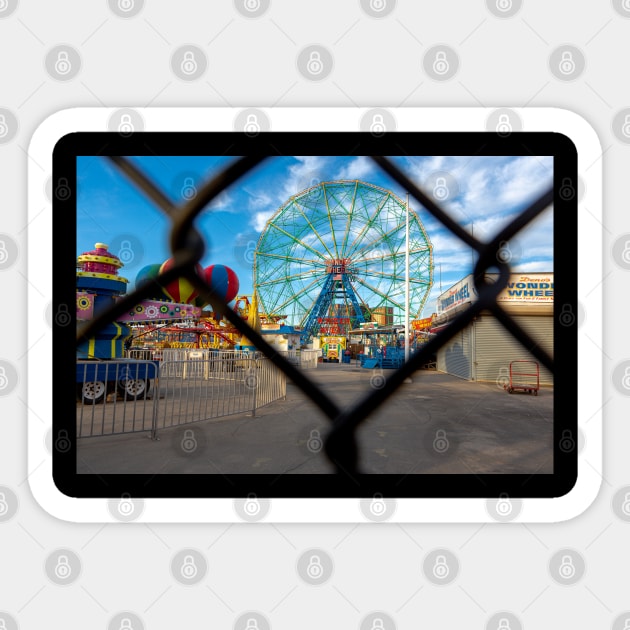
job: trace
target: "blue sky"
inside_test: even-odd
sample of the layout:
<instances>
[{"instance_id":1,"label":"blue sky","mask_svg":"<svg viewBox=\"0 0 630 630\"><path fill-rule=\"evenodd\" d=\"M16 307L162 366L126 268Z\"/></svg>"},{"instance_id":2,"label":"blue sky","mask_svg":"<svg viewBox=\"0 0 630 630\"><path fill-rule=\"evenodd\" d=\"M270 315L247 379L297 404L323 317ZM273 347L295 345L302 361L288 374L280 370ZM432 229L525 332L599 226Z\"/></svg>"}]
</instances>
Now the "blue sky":
<instances>
[{"instance_id":1,"label":"blue sky","mask_svg":"<svg viewBox=\"0 0 630 630\"><path fill-rule=\"evenodd\" d=\"M407 194L366 157L299 156L270 158L215 200L200 216L197 224L208 245L201 265L222 264L232 267L239 277L241 294L251 294L253 283L251 262L253 250L268 219L293 195L321 181L357 179L386 188L404 200ZM416 184L439 195L445 185L449 195L441 203L457 221L481 239L488 240L529 202L553 182L553 158L548 156L406 156L392 158ZM93 248L95 242L108 243L112 252L129 261L120 273L129 279L131 288L138 271L145 265L162 262L169 257L168 240L169 220L104 157L85 156L77 159L78 208L77 213L77 255ZM181 202L208 178L234 159L229 157L152 156L132 158L175 202ZM437 222L411 198L411 208L416 211L432 242L435 268L434 283L423 312L426 317L435 311L435 298L445 290L472 270L471 251ZM553 271L553 224L551 207L509 244L514 270L524 272Z\"/></svg>"}]
</instances>

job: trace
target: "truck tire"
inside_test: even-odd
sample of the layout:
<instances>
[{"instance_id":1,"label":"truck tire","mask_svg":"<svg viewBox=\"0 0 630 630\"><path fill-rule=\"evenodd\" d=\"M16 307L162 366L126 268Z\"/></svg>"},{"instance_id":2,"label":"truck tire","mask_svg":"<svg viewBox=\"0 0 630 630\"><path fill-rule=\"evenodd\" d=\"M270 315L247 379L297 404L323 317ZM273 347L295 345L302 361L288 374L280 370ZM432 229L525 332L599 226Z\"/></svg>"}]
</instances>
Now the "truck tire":
<instances>
[{"instance_id":1,"label":"truck tire","mask_svg":"<svg viewBox=\"0 0 630 630\"><path fill-rule=\"evenodd\" d=\"M150 388L150 380L140 379L126 378L124 379L120 379L117 383L117 389L119 394L126 400L133 401L146 398Z\"/></svg>"},{"instance_id":2,"label":"truck tire","mask_svg":"<svg viewBox=\"0 0 630 630\"><path fill-rule=\"evenodd\" d=\"M91 381L93 382L77 383L77 396L80 402L84 404L99 404L103 402L108 392L107 384L103 381Z\"/></svg>"}]
</instances>

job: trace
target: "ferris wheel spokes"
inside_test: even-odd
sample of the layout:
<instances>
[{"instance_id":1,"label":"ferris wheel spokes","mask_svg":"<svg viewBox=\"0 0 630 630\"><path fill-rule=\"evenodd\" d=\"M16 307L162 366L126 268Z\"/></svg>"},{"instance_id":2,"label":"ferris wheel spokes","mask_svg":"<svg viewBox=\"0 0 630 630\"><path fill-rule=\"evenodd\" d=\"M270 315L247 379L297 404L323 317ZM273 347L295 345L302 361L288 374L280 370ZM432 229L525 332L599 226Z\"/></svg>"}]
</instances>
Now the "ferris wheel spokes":
<instances>
[{"instance_id":1,"label":"ferris wheel spokes","mask_svg":"<svg viewBox=\"0 0 630 630\"><path fill-rule=\"evenodd\" d=\"M284 302L274 307L274 310L283 310L287 305L293 301L295 301L302 305L298 297L307 292L316 288L319 283L324 284L326 278L318 277L313 280L310 284L304 287L299 291L293 294Z\"/></svg>"},{"instance_id":2,"label":"ferris wheel spokes","mask_svg":"<svg viewBox=\"0 0 630 630\"><path fill-rule=\"evenodd\" d=\"M365 235L374 224L376 219L387 202L389 198L389 193L377 207L372 216L367 219L363 227L358 235L348 248L348 251L354 251L355 246L358 245L365 236Z\"/></svg>"},{"instance_id":3,"label":"ferris wheel spokes","mask_svg":"<svg viewBox=\"0 0 630 630\"><path fill-rule=\"evenodd\" d=\"M259 302L266 313L285 314L291 318L290 323L303 325L302 342L314 335L325 335L336 329L344 335L355 324L369 317L385 315L387 322L404 320L405 262L407 257L405 232L407 205L387 189L356 180L342 180L334 182L324 182L290 198L271 218L259 240L254 263L255 290L259 292ZM409 262L412 274L409 280L411 312L420 312L427 298L432 282L432 247L416 213L410 214Z\"/></svg>"},{"instance_id":4,"label":"ferris wheel spokes","mask_svg":"<svg viewBox=\"0 0 630 630\"><path fill-rule=\"evenodd\" d=\"M297 201L299 200L294 200L294 203L300 212L301 215L313 234L315 234L322 246L326 251L330 258L334 258L332 253L322 239L320 235L318 230L316 230L312 223L308 218L304 212L303 206Z\"/></svg>"},{"instance_id":5,"label":"ferris wheel spokes","mask_svg":"<svg viewBox=\"0 0 630 630\"><path fill-rule=\"evenodd\" d=\"M362 279L358 277L354 279L370 291L378 295L383 298L386 302L394 305L400 309L404 311L404 306L391 299L390 296L385 294L373 286Z\"/></svg>"},{"instance_id":6,"label":"ferris wheel spokes","mask_svg":"<svg viewBox=\"0 0 630 630\"><path fill-rule=\"evenodd\" d=\"M322 260L326 261L326 257L322 254L306 243L302 240L298 239L285 230L274 223L269 221L269 227L272 227L286 236L292 241L297 243L308 250Z\"/></svg>"}]
</instances>

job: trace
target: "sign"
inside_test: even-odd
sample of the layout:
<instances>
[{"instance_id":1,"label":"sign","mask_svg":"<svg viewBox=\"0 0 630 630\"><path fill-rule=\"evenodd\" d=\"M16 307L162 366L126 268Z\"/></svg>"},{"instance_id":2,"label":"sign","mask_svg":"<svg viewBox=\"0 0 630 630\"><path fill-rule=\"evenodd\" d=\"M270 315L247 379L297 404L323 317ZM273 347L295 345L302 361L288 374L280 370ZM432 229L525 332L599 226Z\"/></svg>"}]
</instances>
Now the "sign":
<instances>
[{"instance_id":1,"label":"sign","mask_svg":"<svg viewBox=\"0 0 630 630\"><path fill-rule=\"evenodd\" d=\"M261 330L280 330L280 324L278 323L265 323L261 324Z\"/></svg>"},{"instance_id":2,"label":"sign","mask_svg":"<svg viewBox=\"0 0 630 630\"><path fill-rule=\"evenodd\" d=\"M473 275L470 274L454 285L444 293L439 296L437 302L437 309L439 314L447 312L463 304L468 303L476 299L476 291L474 287L474 282Z\"/></svg>"},{"instance_id":3,"label":"sign","mask_svg":"<svg viewBox=\"0 0 630 630\"><path fill-rule=\"evenodd\" d=\"M411 326L414 331L418 331L425 330L431 327L433 320L434 322L435 316L424 318L411 320Z\"/></svg>"},{"instance_id":4,"label":"sign","mask_svg":"<svg viewBox=\"0 0 630 630\"><path fill-rule=\"evenodd\" d=\"M512 273L505 288L497 298L497 303L532 303L553 304L554 298L554 273ZM477 299L477 295L472 274L453 285L448 291L441 294L437 300L437 309L439 314L445 313L463 304L472 302ZM492 278L496 278L498 274L486 274Z\"/></svg>"},{"instance_id":5,"label":"sign","mask_svg":"<svg viewBox=\"0 0 630 630\"><path fill-rule=\"evenodd\" d=\"M554 298L554 277L553 273L533 273L529 274L511 274L510 278L505 289L501 292L497 298L498 303L518 303L527 302L546 303L553 304Z\"/></svg>"}]
</instances>

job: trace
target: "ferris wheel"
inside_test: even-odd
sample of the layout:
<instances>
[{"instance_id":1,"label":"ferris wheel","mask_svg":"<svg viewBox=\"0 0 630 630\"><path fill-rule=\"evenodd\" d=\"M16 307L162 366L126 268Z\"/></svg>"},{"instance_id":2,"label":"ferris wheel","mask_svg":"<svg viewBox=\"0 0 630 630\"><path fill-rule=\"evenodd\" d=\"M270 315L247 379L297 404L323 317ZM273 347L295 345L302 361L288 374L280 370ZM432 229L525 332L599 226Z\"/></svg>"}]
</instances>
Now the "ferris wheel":
<instances>
[{"instance_id":1,"label":"ferris wheel","mask_svg":"<svg viewBox=\"0 0 630 630\"><path fill-rule=\"evenodd\" d=\"M259 239L254 258L254 283L261 314L271 320L286 319L287 323L302 327L302 341L317 335L343 335L363 322L376 321L382 326L404 324L405 309L406 221L407 205L390 191L378 186L356 180L339 180L319 183L291 197L268 221ZM433 282L433 259L431 242L417 214L409 209L409 290L410 318L419 317Z\"/></svg>"}]
</instances>

